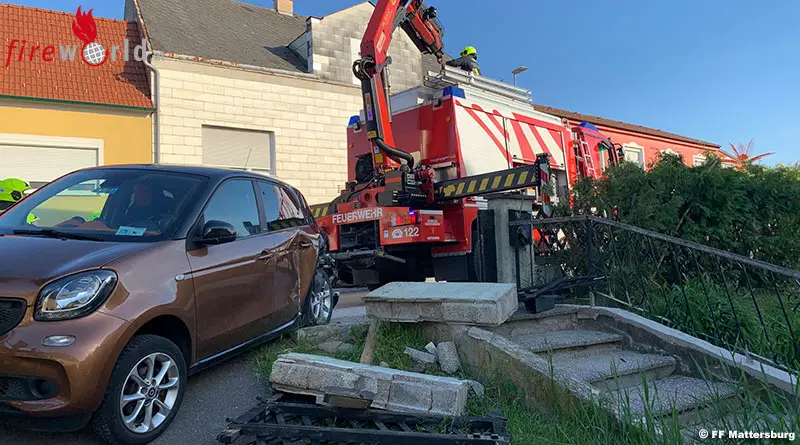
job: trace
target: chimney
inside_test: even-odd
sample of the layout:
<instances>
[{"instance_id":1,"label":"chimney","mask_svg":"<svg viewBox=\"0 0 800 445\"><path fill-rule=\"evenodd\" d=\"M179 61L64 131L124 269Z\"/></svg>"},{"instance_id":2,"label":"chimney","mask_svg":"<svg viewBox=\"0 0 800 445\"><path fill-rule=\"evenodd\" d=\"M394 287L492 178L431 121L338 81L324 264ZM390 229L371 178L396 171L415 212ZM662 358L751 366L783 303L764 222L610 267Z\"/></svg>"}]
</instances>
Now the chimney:
<instances>
[{"instance_id":1,"label":"chimney","mask_svg":"<svg viewBox=\"0 0 800 445\"><path fill-rule=\"evenodd\" d=\"M275 9L280 13L289 15L293 15L293 0L274 0Z\"/></svg>"}]
</instances>

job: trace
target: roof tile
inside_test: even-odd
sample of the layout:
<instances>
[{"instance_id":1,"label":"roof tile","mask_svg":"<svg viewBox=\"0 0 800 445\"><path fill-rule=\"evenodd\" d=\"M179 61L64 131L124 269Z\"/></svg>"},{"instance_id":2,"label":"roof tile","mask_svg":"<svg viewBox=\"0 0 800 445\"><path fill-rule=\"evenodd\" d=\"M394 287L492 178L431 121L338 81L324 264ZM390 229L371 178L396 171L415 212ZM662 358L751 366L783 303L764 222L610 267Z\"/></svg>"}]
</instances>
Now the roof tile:
<instances>
[{"instance_id":1,"label":"roof tile","mask_svg":"<svg viewBox=\"0 0 800 445\"><path fill-rule=\"evenodd\" d=\"M6 4L0 4L0 58L0 95L27 98L47 99L142 108L154 108L150 98L148 79L144 64L132 59L126 63L120 52L117 62L111 59L112 45L120 45L121 52L125 37L129 37L132 48L140 41L137 24L124 21L94 17L97 28L97 42L106 48L108 60L100 67L93 67L80 60L83 44L72 32L73 14ZM76 46L75 59L71 61L62 61L61 48ZM43 50L50 45L54 46L55 53L51 62L43 61ZM18 40L10 54L11 42ZM25 41L23 55L21 49L23 40ZM32 58L30 52L35 49Z\"/></svg>"}]
</instances>

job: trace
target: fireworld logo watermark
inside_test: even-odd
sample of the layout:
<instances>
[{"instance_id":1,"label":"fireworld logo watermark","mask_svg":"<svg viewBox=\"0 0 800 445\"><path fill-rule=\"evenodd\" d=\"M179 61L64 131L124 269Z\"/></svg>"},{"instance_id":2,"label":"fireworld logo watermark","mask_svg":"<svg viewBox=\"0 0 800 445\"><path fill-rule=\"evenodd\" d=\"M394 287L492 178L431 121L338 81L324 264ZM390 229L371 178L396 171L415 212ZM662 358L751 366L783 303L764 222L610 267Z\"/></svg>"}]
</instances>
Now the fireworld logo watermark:
<instances>
[{"instance_id":1,"label":"fireworld logo watermark","mask_svg":"<svg viewBox=\"0 0 800 445\"><path fill-rule=\"evenodd\" d=\"M10 40L7 50L4 67L8 67L13 63L21 63L39 61L53 63L59 60L65 63L75 61L80 46L81 61L92 67L100 67L110 59L113 63L122 60L126 62L133 60L141 62L147 57L146 44L144 39L137 45L132 47L129 39L125 38L121 45L110 45L110 55L106 48L98 39L96 23L92 15L93 10L84 13L79 5L72 23L72 33L81 41L83 45L52 45L30 42L23 38Z\"/></svg>"}]
</instances>

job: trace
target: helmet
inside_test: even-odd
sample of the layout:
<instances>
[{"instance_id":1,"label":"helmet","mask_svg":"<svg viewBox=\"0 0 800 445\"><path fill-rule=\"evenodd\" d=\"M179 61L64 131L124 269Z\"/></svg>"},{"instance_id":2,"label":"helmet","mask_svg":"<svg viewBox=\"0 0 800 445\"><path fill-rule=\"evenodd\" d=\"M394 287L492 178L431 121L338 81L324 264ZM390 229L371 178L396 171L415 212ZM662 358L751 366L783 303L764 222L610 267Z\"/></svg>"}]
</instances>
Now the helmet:
<instances>
[{"instance_id":1,"label":"helmet","mask_svg":"<svg viewBox=\"0 0 800 445\"><path fill-rule=\"evenodd\" d=\"M8 178L0 182L0 202L4 201L7 202L15 203L21 200L24 196L24 192L31 188L29 184L22 180L14 178Z\"/></svg>"},{"instance_id":2,"label":"helmet","mask_svg":"<svg viewBox=\"0 0 800 445\"><path fill-rule=\"evenodd\" d=\"M473 55L477 58L477 51L475 48L471 46L466 46L462 51L460 55L462 56Z\"/></svg>"}]
</instances>

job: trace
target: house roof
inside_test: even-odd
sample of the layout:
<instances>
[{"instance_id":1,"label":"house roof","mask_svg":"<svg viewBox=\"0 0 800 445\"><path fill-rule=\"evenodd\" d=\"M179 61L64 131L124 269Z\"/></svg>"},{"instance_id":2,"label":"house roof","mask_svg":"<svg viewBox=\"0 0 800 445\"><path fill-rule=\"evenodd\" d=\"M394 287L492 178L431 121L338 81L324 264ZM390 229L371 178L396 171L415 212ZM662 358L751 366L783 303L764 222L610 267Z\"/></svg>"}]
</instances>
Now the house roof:
<instances>
[{"instance_id":1,"label":"house roof","mask_svg":"<svg viewBox=\"0 0 800 445\"><path fill-rule=\"evenodd\" d=\"M82 61L81 56L83 44L72 32L73 14L0 3L0 41L3 60L0 65L0 96L30 99L38 99L128 107L152 109L147 76L144 64L132 60L126 63L122 56L115 62L110 59L111 45L122 45L126 37L132 42L140 41L136 24L123 21L100 18L95 18L97 29L97 41L107 49L109 59L100 67L92 67ZM77 46L74 61L61 61L59 45ZM54 58L50 63L42 59L44 48L49 45L55 46ZM21 40L25 41L24 57L19 61ZM11 55L8 51L12 40L18 40ZM31 51L36 44L40 47L31 59Z\"/></svg>"},{"instance_id":2,"label":"house roof","mask_svg":"<svg viewBox=\"0 0 800 445\"><path fill-rule=\"evenodd\" d=\"M138 0L139 7L153 50L274 69L305 73L307 64L287 46L306 31L306 16L281 14L272 9L238 2L233 0Z\"/></svg>"},{"instance_id":3,"label":"house roof","mask_svg":"<svg viewBox=\"0 0 800 445\"><path fill-rule=\"evenodd\" d=\"M534 107L537 111L576 121L587 122L598 125L659 137L718 149L720 145L710 142L700 140L679 135L661 130L604 118L555 108L542 105L534 104Z\"/></svg>"}]
</instances>

